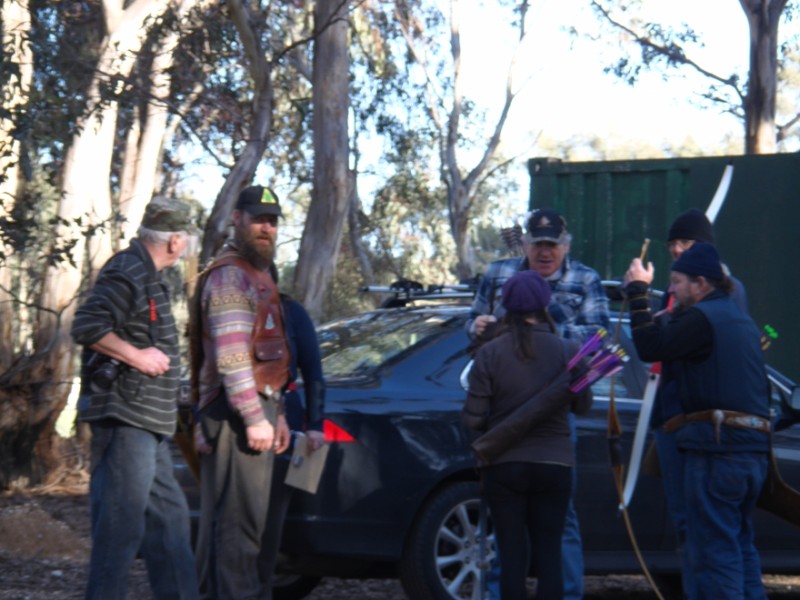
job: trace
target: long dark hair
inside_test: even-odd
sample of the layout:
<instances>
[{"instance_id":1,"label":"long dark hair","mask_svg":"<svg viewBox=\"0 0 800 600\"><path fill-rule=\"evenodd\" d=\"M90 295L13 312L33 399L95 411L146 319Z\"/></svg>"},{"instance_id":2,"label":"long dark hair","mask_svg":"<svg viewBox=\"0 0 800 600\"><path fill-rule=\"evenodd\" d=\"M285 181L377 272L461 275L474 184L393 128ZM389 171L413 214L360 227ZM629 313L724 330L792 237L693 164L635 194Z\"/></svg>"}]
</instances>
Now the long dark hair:
<instances>
[{"instance_id":1,"label":"long dark hair","mask_svg":"<svg viewBox=\"0 0 800 600\"><path fill-rule=\"evenodd\" d=\"M704 277L709 284L716 290L720 290L729 295L733 293L735 286L733 282L728 275L723 274L722 279L719 279ZM688 278L692 281L697 281L698 277L689 275Z\"/></svg>"},{"instance_id":2,"label":"long dark hair","mask_svg":"<svg viewBox=\"0 0 800 600\"><path fill-rule=\"evenodd\" d=\"M531 330L532 324L525 320L533 318L538 323L548 323L551 333L556 333L556 329L555 324L546 309L525 313L507 312L503 318L504 329L510 332L512 336L512 346L517 357L526 362L536 358L536 354Z\"/></svg>"}]
</instances>

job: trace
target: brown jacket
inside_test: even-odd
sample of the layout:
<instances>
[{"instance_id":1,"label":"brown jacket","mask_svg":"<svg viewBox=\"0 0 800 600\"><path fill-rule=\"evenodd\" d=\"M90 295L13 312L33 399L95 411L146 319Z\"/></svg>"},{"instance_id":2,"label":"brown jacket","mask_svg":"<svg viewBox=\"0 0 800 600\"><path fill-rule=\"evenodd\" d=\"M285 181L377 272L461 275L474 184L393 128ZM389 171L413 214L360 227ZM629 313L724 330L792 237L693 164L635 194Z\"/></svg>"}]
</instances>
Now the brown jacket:
<instances>
[{"instance_id":1,"label":"brown jacket","mask_svg":"<svg viewBox=\"0 0 800 600\"><path fill-rule=\"evenodd\" d=\"M568 417L570 410L580 414L587 412L592 402L591 389L576 395L568 390L570 378L565 365L580 347L576 342L562 339L551 332L546 324L538 324L531 327L537 357L525 363L513 351L511 333L506 333L480 347L469 377L469 392L462 413L462 421L467 428L482 434L472 445L484 465L515 461L530 462L544 462L574 465L574 453Z\"/></svg>"}]
</instances>

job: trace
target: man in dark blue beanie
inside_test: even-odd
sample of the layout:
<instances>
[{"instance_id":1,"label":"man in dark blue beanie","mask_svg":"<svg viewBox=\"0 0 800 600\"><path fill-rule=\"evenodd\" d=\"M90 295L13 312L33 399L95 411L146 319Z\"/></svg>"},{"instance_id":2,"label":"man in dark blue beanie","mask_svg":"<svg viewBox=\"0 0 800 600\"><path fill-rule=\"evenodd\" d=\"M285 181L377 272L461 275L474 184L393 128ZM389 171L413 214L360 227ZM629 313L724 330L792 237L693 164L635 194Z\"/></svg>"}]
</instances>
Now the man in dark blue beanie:
<instances>
[{"instance_id":1,"label":"man in dark blue beanie","mask_svg":"<svg viewBox=\"0 0 800 600\"><path fill-rule=\"evenodd\" d=\"M684 591L687 597L693 597L696 583L689 567L683 546L686 538L686 508L683 498L682 486L684 467L684 454L678 449L676 432L665 432L663 426L669 419L681 413L681 404L679 399L677 374L673 373L669 364L654 363L651 368L654 373L660 373L655 399L652 408L651 425L658 456L660 473L670 515L676 534L681 565ZM691 208L677 216L670 226L667 238L667 248L674 262L681 261L685 253L696 245L702 244L708 250L715 241L713 226L704 213L697 209ZM733 284L732 299L744 312L748 313L747 296L744 287L740 281L731 276L727 268L717 257L716 261ZM671 287L662 299L660 321L667 322L676 299ZM642 272L643 282L649 285L652 281L646 273ZM720 273L716 279L723 279Z\"/></svg>"},{"instance_id":2,"label":"man in dark blue beanie","mask_svg":"<svg viewBox=\"0 0 800 600\"><path fill-rule=\"evenodd\" d=\"M767 473L769 445L769 389L758 328L730 296L732 284L725 274L715 246L696 242L671 265L670 288L678 304L666 323L657 323L649 307L648 286L654 277L652 262L645 267L639 258L634 259L625 275L625 291L630 304L632 337L640 358L645 361L662 361L672 378L664 383L680 401L682 412L663 423L662 431L675 434L675 440L683 458L678 476L670 479L675 489L665 480L666 496L680 494L685 512L683 548L686 552L685 591L688 598L764 598L760 562L754 543L752 513Z\"/></svg>"}]
</instances>

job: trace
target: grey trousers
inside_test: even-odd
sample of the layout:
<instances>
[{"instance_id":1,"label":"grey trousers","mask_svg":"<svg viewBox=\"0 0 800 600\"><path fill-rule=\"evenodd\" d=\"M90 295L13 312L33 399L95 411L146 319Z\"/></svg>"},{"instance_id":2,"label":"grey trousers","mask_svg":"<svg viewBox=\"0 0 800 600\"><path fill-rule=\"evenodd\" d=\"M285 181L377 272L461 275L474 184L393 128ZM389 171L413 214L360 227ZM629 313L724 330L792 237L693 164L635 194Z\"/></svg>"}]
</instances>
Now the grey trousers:
<instances>
[{"instance_id":1,"label":"grey trousers","mask_svg":"<svg viewBox=\"0 0 800 600\"><path fill-rule=\"evenodd\" d=\"M273 600L272 588L277 561L280 548L284 522L295 488L288 486L284 482L290 461L287 455L276 456L273 467L273 477L267 523L262 540L261 553L259 557L259 573L262 583L262 595L260 600Z\"/></svg>"},{"instance_id":2,"label":"grey trousers","mask_svg":"<svg viewBox=\"0 0 800 600\"><path fill-rule=\"evenodd\" d=\"M268 515L274 451L256 453L248 449L245 428L239 416L231 411L224 396L217 399L200 418L204 434L214 449L210 455L201 455L201 510L196 551L201 597L207 600L257 600L263 596L262 583L258 572L260 552ZM276 423L276 403L261 399L265 414L272 425Z\"/></svg>"}]
</instances>

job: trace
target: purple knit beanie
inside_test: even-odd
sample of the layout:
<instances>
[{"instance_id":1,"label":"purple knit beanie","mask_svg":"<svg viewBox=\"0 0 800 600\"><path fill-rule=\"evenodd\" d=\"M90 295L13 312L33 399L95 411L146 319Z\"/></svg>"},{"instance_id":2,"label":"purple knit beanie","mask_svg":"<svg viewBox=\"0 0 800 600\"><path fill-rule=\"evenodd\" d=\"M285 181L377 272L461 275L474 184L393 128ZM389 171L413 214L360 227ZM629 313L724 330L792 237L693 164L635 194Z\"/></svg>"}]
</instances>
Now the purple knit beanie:
<instances>
[{"instance_id":1,"label":"purple knit beanie","mask_svg":"<svg viewBox=\"0 0 800 600\"><path fill-rule=\"evenodd\" d=\"M507 312L524 313L529 313L541 310L548 306L551 296L550 284L537 272L532 270L524 270L516 273L504 283L502 290L501 303Z\"/></svg>"}]
</instances>

